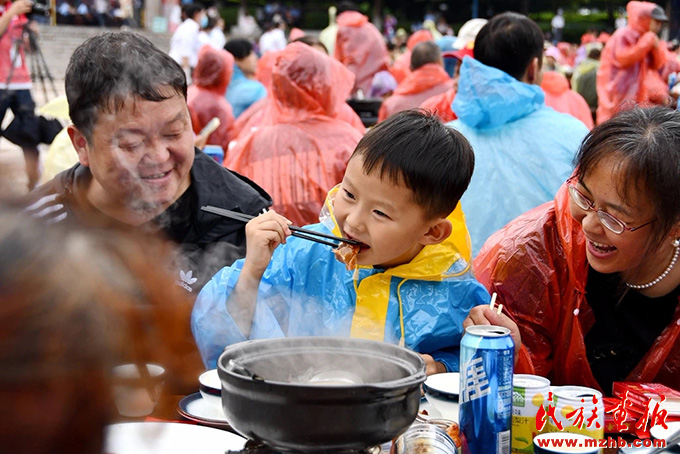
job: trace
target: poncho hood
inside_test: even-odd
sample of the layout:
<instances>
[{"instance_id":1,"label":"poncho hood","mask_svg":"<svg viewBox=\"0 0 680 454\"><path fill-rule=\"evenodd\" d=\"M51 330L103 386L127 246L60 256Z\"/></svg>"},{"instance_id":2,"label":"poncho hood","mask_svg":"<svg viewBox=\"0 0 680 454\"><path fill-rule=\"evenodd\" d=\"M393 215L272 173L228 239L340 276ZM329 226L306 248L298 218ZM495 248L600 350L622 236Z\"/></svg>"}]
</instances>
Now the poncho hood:
<instances>
[{"instance_id":1,"label":"poncho hood","mask_svg":"<svg viewBox=\"0 0 680 454\"><path fill-rule=\"evenodd\" d=\"M277 55L272 72L272 98L281 124L287 119L298 121L309 115L322 115L334 117L350 94L354 83L354 75L338 61L305 44L299 42L290 44Z\"/></svg>"},{"instance_id":2,"label":"poncho hood","mask_svg":"<svg viewBox=\"0 0 680 454\"><path fill-rule=\"evenodd\" d=\"M234 58L228 51L215 49L209 45L203 45L199 51L198 62L194 70L193 75L194 83L200 87L212 91L221 96L225 95L228 86L231 80L234 70Z\"/></svg>"},{"instance_id":3,"label":"poncho hood","mask_svg":"<svg viewBox=\"0 0 680 454\"><path fill-rule=\"evenodd\" d=\"M346 11L337 16L337 22L338 26L345 27L359 27L363 25L368 22L368 17L358 12L354 11Z\"/></svg>"},{"instance_id":4,"label":"poncho hood","mask_svg":"<svg viewBox=\"0 0 680 454\"><path fill-rule=\"evenodd\" d=\"M540 108L544 105L544 94L540 87L521 82L508 74L498 69L484 65L477 60L465 56L461 68L457 94L452 104L452 110L462 122L470 127L481 129L490 129L498 127L524 117Z\"/></svg>"},{"instance_id":5,"label":"poncho hood","mask_svg":"<svg viewBox=\"0 0 680 454\"><path fill-rule=\"evenodd\" d=\"M628 17L628 26L639 33L642 34L650 30L651 14L656 5L656 4L649 2L632 1L628 3L626 8Z\"/></svg>"}]
</instances>

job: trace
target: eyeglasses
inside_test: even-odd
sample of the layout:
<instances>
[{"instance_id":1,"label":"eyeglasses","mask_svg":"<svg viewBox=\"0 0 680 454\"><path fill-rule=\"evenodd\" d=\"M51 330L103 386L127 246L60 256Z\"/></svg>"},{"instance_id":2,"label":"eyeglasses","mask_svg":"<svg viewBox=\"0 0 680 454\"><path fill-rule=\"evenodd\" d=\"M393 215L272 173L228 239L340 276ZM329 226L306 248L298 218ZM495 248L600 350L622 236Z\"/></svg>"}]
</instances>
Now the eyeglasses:
<instances>
[{"instance_id":1,"label":"eyeglasses","mask_svg":"<svg viewBox=\"0 0 680 454\"><path fill-rule=\"evenodd\" d=\"M596 209L594 203L584 195L573 185L568 180L567 183L569 195L579 208L586 211L595 211L602 225L611 231L616 234L621 234L625 231L635 231L654 222L653 220L636 227L628 227L625 223L614 216L600 209Z\"/></svg>"}]
</instances>

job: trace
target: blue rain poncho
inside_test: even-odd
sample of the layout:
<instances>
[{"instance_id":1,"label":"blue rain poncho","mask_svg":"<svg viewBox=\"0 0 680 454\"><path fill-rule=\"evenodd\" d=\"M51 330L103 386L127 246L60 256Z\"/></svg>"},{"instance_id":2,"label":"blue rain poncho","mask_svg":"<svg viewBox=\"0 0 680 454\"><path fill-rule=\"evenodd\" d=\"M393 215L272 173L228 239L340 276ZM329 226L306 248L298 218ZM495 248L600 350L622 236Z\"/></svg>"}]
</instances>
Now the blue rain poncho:
<instances>
[{"instance_id":1,"label":"blue rain poncho","mask_svg":"<svg viewBox=\"0 0 680 454\"><path fill-rule=\"evenodd\" d=\"M459 345L463 332L462 323L472 307L489 302L489 294L472 276L469 266L454 243L467 240L462 213L458 207L449 218L454 224L454 234L442 243L425 247L411 262L386 270L363 266L350 272L334 256L331 247L295 237L289 237L286 243L277 247L260 283L256 309L249 339L303 336L319 336L356 337L382 340L397 344L401 337L400 303L402 308L406 347L418 352L430 354L450 371L459 371ZM226 308L225 301L237 283L244 261L240 260L218 272L199 294L192 313L192 330L203 360L208 368L214 368L219 355L227 345L247 340ZM310 230L339 234L332 215L332 190L321 218L326 222L307 226Z\"/></svg>"},{"instance_id":2,"label":"blue rain poncho","mask_svg":"<svg viewBox=\"0 0 680 454\"><path fill-rule=\"evenodd\" d=\"M470 141L475 153L475 168L471 182L461 201L472 240L472 253L476 255L488 237L519 215L543 203L553 199L560 186L572 173L574 156L588 130L582 122L569 115L557 112L544 104L544 94L539 86L521 82L501 70L487 66L472 58L465 57L462 63L457 94L451 106L458 119L448 124L458 130Z\"/></svg>"},{"instance_id":3,"label":"blue rain poncho","mask_svg":"<svg viewBox=\"0 0 680 454\"><path fill-rule=\"evenodd\" d=\"M234 65L233 74L225 95L226 99L233 108L234 117L237 118L249 107L257 101L267 96L267 91L264 85L260 81L248 79L243 72L238 66Z\"/></svg>"}]
</instances>

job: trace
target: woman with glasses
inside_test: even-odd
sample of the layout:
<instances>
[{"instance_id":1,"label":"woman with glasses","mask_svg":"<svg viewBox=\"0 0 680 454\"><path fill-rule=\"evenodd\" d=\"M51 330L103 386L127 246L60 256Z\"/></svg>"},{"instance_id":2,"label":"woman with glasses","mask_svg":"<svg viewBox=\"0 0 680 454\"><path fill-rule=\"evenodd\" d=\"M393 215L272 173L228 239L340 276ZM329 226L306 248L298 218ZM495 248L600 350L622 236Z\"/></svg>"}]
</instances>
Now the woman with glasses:
<instances>
[{"instance_id":1,"label":"woman with glasses","mask_svg":"<svg viewBox=\"0 0 680 454\"><path fill-rule=\"evenodd\" d=\"M613 381L660 382L680 390L680 267L677 263L680 252L680 113L664 108L628 110L595 128L585 139L577 155L575 173L560 189L555 199L524 214L490 237L474 261L476 277L491 292L496 292L509 317L496 315L489 308L475 307L464 324L500 324L510 327L520 348L516 350L516 373L530 373L548 377L554 385L582 385L599 389L610 396Z\"/></svg>"}]
</instances>

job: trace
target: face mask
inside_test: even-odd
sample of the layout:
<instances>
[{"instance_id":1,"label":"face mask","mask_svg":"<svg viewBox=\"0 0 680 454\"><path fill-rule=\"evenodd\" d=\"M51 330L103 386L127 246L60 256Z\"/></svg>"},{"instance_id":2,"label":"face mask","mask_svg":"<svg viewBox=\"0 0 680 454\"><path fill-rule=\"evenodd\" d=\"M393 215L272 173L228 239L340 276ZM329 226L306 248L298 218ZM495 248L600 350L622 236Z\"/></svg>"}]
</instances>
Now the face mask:
<instances>
[{"instance_id":1,"label":"face mask","mask_svg":"<svg viewBox=\"0 0 680 454\"><path fill-rule=\"evenodd\" d=\"M205 14L201 19L200 22L200 26L201 28L205 28L208 24L208 18Z\"/></svg>"}]
</instances>

